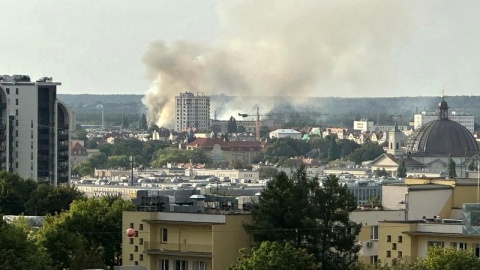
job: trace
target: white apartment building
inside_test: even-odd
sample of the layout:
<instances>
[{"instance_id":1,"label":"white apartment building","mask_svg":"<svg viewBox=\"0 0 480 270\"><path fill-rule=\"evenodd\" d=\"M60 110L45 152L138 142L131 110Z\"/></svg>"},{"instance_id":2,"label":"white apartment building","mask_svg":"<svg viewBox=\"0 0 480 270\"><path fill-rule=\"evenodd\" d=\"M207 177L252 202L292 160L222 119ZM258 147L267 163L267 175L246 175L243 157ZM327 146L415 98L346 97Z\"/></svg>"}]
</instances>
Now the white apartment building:
<instances>
[{"instance_id":1,"label":"white apartment building","mask_svg":"<svg viewBox=\"0 0 480 270\"><path fill-rule=\"evenodd\" d=\"M354 130L358 130L364 132L369 131L373 131L374 129L374 122L372 121L368 121L368 119L362 119L358 121L354 121L354 125L353 128Z\"/></svg>"},{"instance_id":2,"label":"white apartment building","mask_svg":"<svg viewBox=\"0 0 480 270\"><path fill-rule=\"evenodd\" d=\"M474 116L469 114L462 113L458 113L454 111L453 111L448 115L448 119L459 123L469 130L469 131L473 133L474 131ZM414 115L414 128L415 130L427 123L438 119L438 115L437 112L430 112L422 111L421 113L417 114Z\"/></svg>"},{"instance_id":3,"label":"white apartment building","mask_svg":"<svg viewBox=\"0 0 480 270\"><path fill-rule=\"evenodd\" d=\"M30 178L37 181L44 181L55 185L70 182L70 140L69 125L70 121L69 112L66 105L56 99L56 88L62 83L52 82L52 78L43 78L32 83L28 75L0 76L0 168L18 174L24 178Z\"/></svg>"},{"instance_id":4,"label":"white apartment building","mask_svg":"<svg viewBox=\"0 0 480 270\"><path fill-rule=\"evenodd\" d=\"M185 131L191 128L196 128L203 131L207 131L210 130L210 97L203 95L196 95L190 92L186 92L184 93L180 93L180 95L175 97L175 131Z\"/></svg>"}]
</instances>

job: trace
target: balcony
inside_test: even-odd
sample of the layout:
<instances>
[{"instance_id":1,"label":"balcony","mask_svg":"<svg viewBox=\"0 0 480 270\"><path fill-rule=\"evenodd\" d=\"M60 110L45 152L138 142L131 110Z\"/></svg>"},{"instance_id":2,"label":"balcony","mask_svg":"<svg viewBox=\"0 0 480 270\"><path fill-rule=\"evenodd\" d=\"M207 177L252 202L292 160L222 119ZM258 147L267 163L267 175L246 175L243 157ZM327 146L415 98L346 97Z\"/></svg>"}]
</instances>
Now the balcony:
<instances>
[{"instance_id":1,"label":"balcony","mask_svg":"<svg viewBox=\"0 0 480 270\"><path fill-rule=\"evenodd\" d=\"M57 146L58 151L67 151L68 149L68 145L60 144Z\"/></svg>"},{"instance_id":2,"label":"balcony","mask_svg":"<svg viewBox=\"0 0 480 270\"><path fill-rule=\"evenodd\" d=\"M173 243L165 243L145 241L144 244L144 253L151 254L157 254L178 256L180 255L184 256L201 257L212 257L212 245L195 244Z\"/></svg>"},{"instance_id":3,"label":"balcony","mask_svg":"<svg viewBox=\"0 0 480 270\"><path fill-rule=\"evenodd\" d=\"M64 141L68 140L68 132L67 134L63 133L58 133L57 137L59 141Z\"/></svg>"}]
</instances>

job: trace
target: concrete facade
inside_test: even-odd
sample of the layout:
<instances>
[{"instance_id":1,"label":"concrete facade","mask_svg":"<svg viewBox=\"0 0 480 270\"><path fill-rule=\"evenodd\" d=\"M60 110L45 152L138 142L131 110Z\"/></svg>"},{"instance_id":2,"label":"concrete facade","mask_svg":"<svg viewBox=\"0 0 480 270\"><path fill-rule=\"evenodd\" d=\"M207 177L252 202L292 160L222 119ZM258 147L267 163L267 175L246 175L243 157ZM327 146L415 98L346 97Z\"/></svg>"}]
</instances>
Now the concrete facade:
<instances>
[{"instance_id":1,"label":"concrete facade","mask_svg":"<svg viewBox=\"0 0 480 270\"><path fill-rule=\"evenodd\" d=\"M70 113L66 106L56 98L57 88L61 84L57 82L52 82L50 78L44 78L36 82L31 82L29 77L24 75L3 76L0 82L0 96L2 125L0 126L1 162L1 168L18 174L22 177L55 184L68 183L70 179Z\"/></svg>"},{"instance_id":2,"label":"concrete facade","mask_svg":"<svg viewBox=\"0 0 480 270\"><path fill-rule=\"evenodd\" d=\"M238 251L242 248L248 248L253 244L253 240L245 231L241 224L251 222L251 215L236 215L193 213L143 212L124 211L123 215L122 224L123 229L133 228L136 232L136 236L130 238L124 233L122 237L122 251L123 265L136 265L143 266L149 269L203 269L207 270L218 269L226 269L235 263L239 255Z\"/></svg>"},{"instance_id":3,"label":"concrete facade","mask_svg":"<svg viewBox=\"0 0 480 270\"><path fill-rule=\"evenodd\" d=\"M175 97L175 130L179 132L189 130L190 128L194 128L198 130L206 131L210 130L210 97L203 95L196 95L190 92L186 92L184 93L180 93L180 95Z\"/></svg>"}]
</instances>

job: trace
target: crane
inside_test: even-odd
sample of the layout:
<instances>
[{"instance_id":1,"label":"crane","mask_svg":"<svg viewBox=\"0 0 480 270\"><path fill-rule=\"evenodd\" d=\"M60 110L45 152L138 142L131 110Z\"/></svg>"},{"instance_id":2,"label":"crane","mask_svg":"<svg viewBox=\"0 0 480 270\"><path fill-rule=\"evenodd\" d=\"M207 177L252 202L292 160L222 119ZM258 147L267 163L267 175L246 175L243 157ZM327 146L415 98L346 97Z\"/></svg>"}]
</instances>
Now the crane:
<instances>
[{"instance_id":1,"label":"crane","mask_svg":"<svg viewBox=\"0 0 480 270\"><path fill-rule=\"evenodd\" d=\"M256 132L256 136L255 134L256 141L260 141L260 116L268 116L266 115L260 115L259 108L260 107L257 107L256 117L256 127L255 125ZM251 116L253 116L252 115L245 113L238 113L238 115L244 118Z\"/></svg>"}]
</instances>

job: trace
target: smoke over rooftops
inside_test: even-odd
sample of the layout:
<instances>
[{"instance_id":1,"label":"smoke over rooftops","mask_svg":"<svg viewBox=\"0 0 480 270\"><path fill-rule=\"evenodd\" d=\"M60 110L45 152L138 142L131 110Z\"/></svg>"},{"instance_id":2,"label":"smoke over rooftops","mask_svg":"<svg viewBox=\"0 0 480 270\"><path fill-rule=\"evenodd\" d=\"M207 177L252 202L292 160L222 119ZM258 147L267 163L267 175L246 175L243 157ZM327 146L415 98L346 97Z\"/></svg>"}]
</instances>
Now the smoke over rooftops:
<instances>
[{"instance_id":1,"label":"smoke over rooftops","mask_svg":"<svg viewBox=\"0 0 480 270\"><path fill-rule=\"evenodd\" d=\"M154 41L143 56L149 78L153 80L151 88L147 91L143 100L148 109L148 117L150 122L163 126L171 125L173 121L174 97L184 91L199 92L209 95L222 94L240 97L227 104L212 104L211 111L225 111L229 108L244 111L254 108L254 96L335 96L339 90L350 92L371 91L386 82L393 76L395 71L389 63L389 59L394 43L405 41L409 27L408 18L403 2L389 2L387 6L384 1L277 1L271 0L260 1L249 0L245 1L218 1L217 12L221 26L218 40L209 43L178 41L180 42Z\"/></svg>"}]
</instances>

